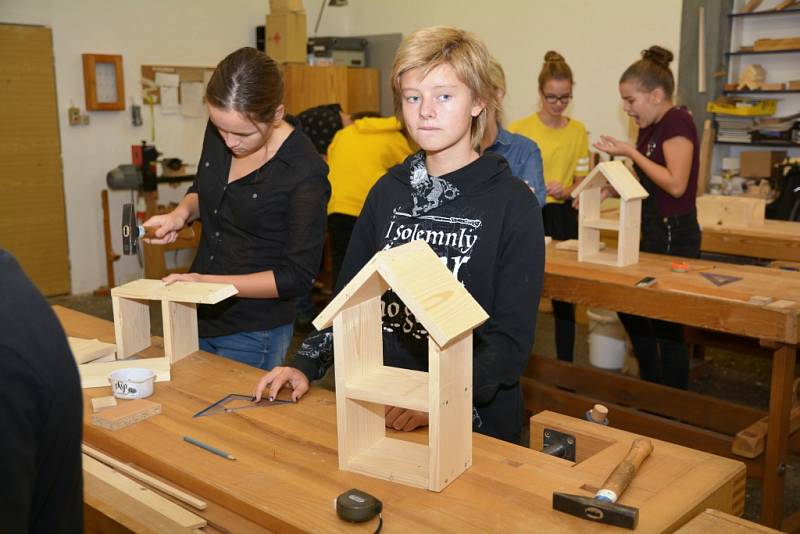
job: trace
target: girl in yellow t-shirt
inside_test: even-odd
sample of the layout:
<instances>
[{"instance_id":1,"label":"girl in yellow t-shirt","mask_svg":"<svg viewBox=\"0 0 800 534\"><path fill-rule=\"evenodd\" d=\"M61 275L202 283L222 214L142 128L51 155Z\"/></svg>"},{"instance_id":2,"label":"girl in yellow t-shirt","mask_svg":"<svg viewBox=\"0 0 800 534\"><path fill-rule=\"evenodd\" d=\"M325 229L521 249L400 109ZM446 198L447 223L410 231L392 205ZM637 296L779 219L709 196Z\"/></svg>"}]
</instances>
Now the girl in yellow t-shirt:
<instances>
[{"instance_id":1,"label":"girl in yellow t-shirt","mask_svg":"<svg viewBox=\"0 0 800 534\"><path fill-rule=\"evenodd\" d=\"M542 211L545 233L556 240L577 239L577 213L571 204L570 194L580 181L589 172L589 158L587 133L582 123L563 114L572 99L573 76L570 68L561 55L553 51L547 51L538 80L541 107L538 112L510 124L509 131L521 134L533 140L541 150L547 194L546 204ZM553 300L556 331L556 348L558 359L565 361L573 361L575 325L573 304Z\"/></svg>"}]
</instances>

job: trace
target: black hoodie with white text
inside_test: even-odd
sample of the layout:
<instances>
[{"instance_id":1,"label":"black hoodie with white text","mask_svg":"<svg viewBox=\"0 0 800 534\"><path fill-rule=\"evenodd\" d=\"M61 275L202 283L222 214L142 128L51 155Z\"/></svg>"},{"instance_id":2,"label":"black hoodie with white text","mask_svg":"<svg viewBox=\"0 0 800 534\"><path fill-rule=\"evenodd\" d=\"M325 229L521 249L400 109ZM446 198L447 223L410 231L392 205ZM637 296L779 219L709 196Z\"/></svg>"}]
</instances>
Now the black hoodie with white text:
<instances>
[{"instance_id":1,"label":"black hoodie with white text","mask_svg":"<svg viewBox=\"0 0 800 534\"><path fill-rule=\"evenodd\" d=\"M424 240L489 315L489 319L473 332L473 431L514 442L519 440L524 409L519 380L527 365L533 345L544 266L544 238L541 210L534 195L522 181L512 176L505 159L489 152L460 169L440 177L432 177L426 172L424 152L418 152L393 168L377 182L370 192L352 234L336 289L337 294L376 253L418 239ZM389 290L382 297L384 365L427 371L428 339L424 328L393 291ZM333 362L333 337L330 328L309 335L299 349L291 365L313 380L321 378Z\"/></svg>"}]
</instances>

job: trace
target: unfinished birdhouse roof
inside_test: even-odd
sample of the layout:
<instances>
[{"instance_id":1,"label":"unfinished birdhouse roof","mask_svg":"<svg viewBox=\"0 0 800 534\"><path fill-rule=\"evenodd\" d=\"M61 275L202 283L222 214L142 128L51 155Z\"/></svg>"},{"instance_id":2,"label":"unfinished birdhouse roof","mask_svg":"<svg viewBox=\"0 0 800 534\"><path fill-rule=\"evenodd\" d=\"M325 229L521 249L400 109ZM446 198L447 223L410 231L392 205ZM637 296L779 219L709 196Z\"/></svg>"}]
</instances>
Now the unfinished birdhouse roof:
<instances>
[{"instance_id":1,"label":"unfinished birdhouse roof","mask_svg":"<svg viewBox=\"0 0 800 534\"><path fill-rule=\"evenodd\" d=\"M373 257L316 318L313 323L318 330L331 325L335 315L346 308L383 294L390 286L429 333L430 337L440 346L444 346L460 335L477 327L488 319L487 314L424 241L418 240L394 248L376 253Z\"/></svg>"},{"instance_id":2,"label":"unfinished birdhouse roof","mask_svg":"<svg viewBox=\"0 0 800 534\"><path fill-rule=\"evenodd\" d=\"M215 304L238 293L236 287L231 284L210 283L202 282L177 282L167 285L160 280L150 279L139 279L111 289L112 296L146 300L164 300L176 302Z\"/></svg>"},{"instance_id":3,"label":"unfinished birdhouse roof","mask_svg":"<svg viewBox=\"0 0 800 534\"><path fill-rule=\"evenodd\" d=\"M577 198L580 193L584 190L591 187L600 187L604 178L619 193L620 197L623 201L645 198L649 196L647 192L637 179L622 162L618 161L601 162L594 168L586 178L584 178L571 194L572 198Z\"/></svg>"}]
</instances>

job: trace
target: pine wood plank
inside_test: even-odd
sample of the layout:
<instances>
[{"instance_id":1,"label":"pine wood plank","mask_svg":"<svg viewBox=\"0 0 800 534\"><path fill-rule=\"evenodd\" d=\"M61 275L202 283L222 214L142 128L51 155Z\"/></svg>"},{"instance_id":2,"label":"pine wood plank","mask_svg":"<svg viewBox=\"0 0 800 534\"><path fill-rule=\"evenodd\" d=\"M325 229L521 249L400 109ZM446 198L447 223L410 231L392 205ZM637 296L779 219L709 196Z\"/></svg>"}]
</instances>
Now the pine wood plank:
<instances>
[{"instance_id":1,"label":"pine wood plank","mask_svg":"<svg viewBox=\"0 0 800 534\"><path fill-rule=\"evenodd\" d=\"M68 337L68 341L71 350L76 361L79 365L112 355L116 354L116 345L102 342L97 339L87 339L75 337Z\"/></svg>"},{"instance_id":2,"label":"pine wood plank","mask_svg":"<svg viewBox=\"0 0 800 534\"><path fill-rule=\"evenodd\" d=\"M85 513L85 527L87 532L115 532L123 533L134 532L144 534L162 534L167 532L190 534L193 530L184 527L92 473L84 471L83 475L85 511L89 507L89 513Z\"/></svg>"},{"instance_id":3,"label":"pine wood plank","mask_svg":"<svg viewBox=\"0 0 800 534\"><path fill-rule=\"evenodd\" d=\"M179 527L185 529L200 528L206 526L207 522L201 517L190 512L110 468L90 456L83 454L83 470L122 492L128 496L150 508L171 521Z\"/></svg>"},{"instance_id":4,"label":"pine wood plank","mask_svg":"<svg viewBox=\"0 0 800 534\"><path fill-rule=\"evenodd\" d=\"M156 375L156 382L170 381L171 371L169 363L165 357L159 358L151 358L119 360L112 362L94 362L78 366L80 374L82 388L91 388L106 387L110 385L108 378L111 373L117 370L127 368L144 368L151 369Z\"/></svg>"},{"instance_id":5,"label":"pine wood plank","mask_svg":"<svg viewBox=\"0 0 800 534\"><path fill-rule=\"evenodd\" d=\"M348 398L387 405L422 411L428 411L428 374L423 372L382 366L379 370L348 381L343 391Z\"/></svg>"},{"instance_id":6,"label":"pine wood plank","mask_svg":"<svg viewBox=\"0 0 800 534\"><path fill-rule=\"evenodd\" d=\"M428 490L441 491L451 483L472 465L472 409L473 405L472 370L472 355L473 339L471 331L452 343L446 348L440 348L434 341L429 339L429 377L428 384L429 408L429 429Z\"/></svg>"},{"instance_id":7,"label":"pine wood plank","mask_svg":"<svg viewBox=\"0 0 800 534\"><path fill-rule=\"evenodd\" d=\"M193 352L199 350L199 342L196 303L175 302L168 300L162 300L162 314L165 350L167 360L172 364Z\"/></svg>"},{"instance_id":8,"label":"pine wood plank","mask_svg":"<svg viewBox=\"0 0 800 534\"><path fill-rule=\"evenodd\" d=\"M150 324L149 307L146 301L129 299L113 294L117 288L112 288L112 305L114 317L115 335L118 358L125 359L149 347L151 342L150 333Z\"/></svg>"},{"instance_id":9,"label":"pine wood plank","mask_svg":"<svg viewBox=\"0 0 800 534\"><path fill-rule=\"evenodd\" d=\"M349 296L355 293L376 271L414 313L416 318L426 329L431 337L442 347L466 331L474 329L488 319L488 315L464 288L425 242L419 239L388 250L378 252L347 285L313 322L318 329L327 327L335 314L348 304ZM419 276L421 267L425 272L425 276Z\"/></svg>"},{"instance_id":10,"label":"pine wood plank","mask_svg":"<svg viewBox=\"0 0 800 534\"><path fill-rule=\"evenodd\" d=\"M161 280L147 279L139 279L111 289L112 295L129 299L152 300L165 300L196 303L215 304L237 293L236 287L231 284L223 284L200 282L176 282L167 286Z\"/></svg>"},{"instance_id":11,"label":"pine wood plank","mask_svg":"<svg viewBox=\"0 0 800 534\"><path fill-rule=\"evenodd\" d=\"M124 474L147 484L200 510L207 509L207 503L158 479L147 474L112 457L84 443L82 446L83 453L88 455L101 462Z\"/></svg>"}]
</instances>

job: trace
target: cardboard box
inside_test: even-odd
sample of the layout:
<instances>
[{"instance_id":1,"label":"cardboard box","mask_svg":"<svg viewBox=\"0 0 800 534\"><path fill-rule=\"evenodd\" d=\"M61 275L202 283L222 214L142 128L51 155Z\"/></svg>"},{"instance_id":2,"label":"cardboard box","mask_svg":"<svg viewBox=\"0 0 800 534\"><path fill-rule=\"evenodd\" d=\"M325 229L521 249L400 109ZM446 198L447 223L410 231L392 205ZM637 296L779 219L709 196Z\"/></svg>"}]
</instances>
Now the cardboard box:
<instances>
[{"instance_id":1,"label":"cardboard box","mask_svg":"<svg viewBox=\"0 0 800 534\"><path fill-rule=\"evenodd\" d=\"M306 16L304 12L285 12L287 13L271 14L266 16L266 53L279 63L307 63L307 37Z\"/></svg>"},{"instance_id":2,"label":"cardboard box","mask_svg":"<svg viewBox=\"0 0 800 534\"><path fill-rule=\"evenodd\" d=\"M787 151L779 150L771 151L745 151L740 154L740 176L748 178L764 178L771 177L774 172L774 165L781 162L787 156Z\"/></svg>"},{"instance_id":3,"label":"cardboard box","mask_svg":"<svg viewBox=\"0 0 800 534\"><path fill-rule=\"evenodd\" d=\"M270 14L275 14L291 12L304 12L303 0L269 0Z\"/></svg>"}]
</instances>

